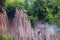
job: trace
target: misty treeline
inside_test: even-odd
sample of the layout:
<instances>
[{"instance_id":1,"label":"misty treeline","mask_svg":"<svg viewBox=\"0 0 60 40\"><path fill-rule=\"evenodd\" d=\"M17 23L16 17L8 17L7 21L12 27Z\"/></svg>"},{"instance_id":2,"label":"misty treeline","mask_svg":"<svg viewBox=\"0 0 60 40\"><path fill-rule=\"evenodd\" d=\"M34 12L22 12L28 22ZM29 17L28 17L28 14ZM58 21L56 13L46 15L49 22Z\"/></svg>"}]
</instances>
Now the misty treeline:
<instances>
[{"instance_id":1,"label":"misty treeline","mask_svg":"<svg viewBox=\"0 0 60 40\"><path fill-rule=\"evenodd\" d=\"M32 23L32 25L37 21L42 21L54 24L58 24L56 25L60 26L60 7L59 3L60 5L60 0L3 0L4 6L8 9L6 9L9 17L12 17L14 12L15 12L16 7L17 7L21 10L27 10L28 13L26 14L28 14L30 19ZM4 1L5 1L5 2L4 3Z\"/></svg>"}]
</instances>

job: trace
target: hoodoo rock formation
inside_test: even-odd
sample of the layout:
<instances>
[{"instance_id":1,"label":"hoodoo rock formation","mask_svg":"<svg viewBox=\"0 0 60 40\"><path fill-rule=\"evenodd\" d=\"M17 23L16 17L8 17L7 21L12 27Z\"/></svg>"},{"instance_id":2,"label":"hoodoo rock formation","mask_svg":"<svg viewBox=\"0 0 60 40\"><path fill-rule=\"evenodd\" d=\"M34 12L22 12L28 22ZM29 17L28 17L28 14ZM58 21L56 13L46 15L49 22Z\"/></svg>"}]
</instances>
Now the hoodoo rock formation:
<instances>
[{"instance_id":1,"label":"hoodoo rock formation","mask_svg":"<svg viewBox=\"0 0 60 40\"><path fill-rule=\"evenodd\" d=\"M6 12L2 7L2 11L4 12L0 12L0 34L5 35L6 35L7 31L7 28L8 24L7 26L8 21L7 14L6 16Z\"/></svg>"},{"instance_id":2,"label":"hoodoo rock formation","mask_svg":"<svg viewBox=\"0 0 60 40\"><path fill-rule=\"evenodd\" d=\"M10 29L11 33L11 40L32 40L33 29L31 27L30 22L25 12L25 11L20 10L16 9L15 17L13 18L11 30Z\"/></svg>"}]
</instances>

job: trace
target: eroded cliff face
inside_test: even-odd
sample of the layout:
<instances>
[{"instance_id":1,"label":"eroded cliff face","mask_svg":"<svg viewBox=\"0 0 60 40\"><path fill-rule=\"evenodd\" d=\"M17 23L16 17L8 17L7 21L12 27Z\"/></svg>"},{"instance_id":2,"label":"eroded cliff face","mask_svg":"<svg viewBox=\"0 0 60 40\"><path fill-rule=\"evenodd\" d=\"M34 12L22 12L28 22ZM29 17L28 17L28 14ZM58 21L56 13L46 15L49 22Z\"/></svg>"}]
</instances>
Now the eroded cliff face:
<instances>
[{"instance_id":1,"label":"eroded cliff face","mask_svg":"<svg viewBox=\"0 0 60 40\"><path fill-rule=\"evenodd\" d=\"M54 30L54 29L52 25L48 25L50 26L48 28L47 25L40 23L42 22L37 22L37 26L33 29L31 27L30 20L29 20L27 15L25 11L20 10L16 9L15 17L13 18L11 30L11 40L60 40L59 35L58 37L58 33L57 35L55 31ZM51 28L51 27L52 27L53 28ZM49 29L49 28L50 28L50 29ZM51 31L50 30L51 29Z\"/></svg>"},{"instance_id":2,"label":"eroded cliff face","mask_svg":"<svg viewBox=\"0 0 60 40\"><path fill-rule=\"evenodd\" d=\"M36 23L38 24L37 25L34 30L36 31L34 32L36 36L34 36L38 39L36 40L60 40L60 36L59 38L60 35L57 33L56 32L56 27L58 26L54 25L50 25L47 23L43 24L45 23L41 23L40 21Z\"/></svg>"},{"instance_id":3,"label":"eroded cliff face","mask_svg":"<svg viewBox=\"0 0 60 40\"><path fill-rule=\"evenodd\" d=\"M11 40L32 40L31 37L32 39L33 29L31 28L30 21L27 16L27 15L24 11L16 9L16 11L15 16L12 21L12 26L10 32L11 30Z\"/></svg>"},{"instance_id":4,"label":"eroded cliff face","mask_svg":"<svg viewBox=\"0 0 60 40\"><path fill-rule=\"evenodd\" d=\"M30 20L29 20L27 15L26 12L27 11L21 10L16 9L15 15L14 15L13 19L9 19L8 21L8 17L6 11L3 9L2 8L3 12L0 12L0 34L5 35L10 34L10 40L60 40L60 36L55 32L53 26L44 24L40 23L42 22L37 22L36 26L33 30L31 27ZM49 26L49 27L48 28L48 26Z\"/></svg>"}]
</instances>

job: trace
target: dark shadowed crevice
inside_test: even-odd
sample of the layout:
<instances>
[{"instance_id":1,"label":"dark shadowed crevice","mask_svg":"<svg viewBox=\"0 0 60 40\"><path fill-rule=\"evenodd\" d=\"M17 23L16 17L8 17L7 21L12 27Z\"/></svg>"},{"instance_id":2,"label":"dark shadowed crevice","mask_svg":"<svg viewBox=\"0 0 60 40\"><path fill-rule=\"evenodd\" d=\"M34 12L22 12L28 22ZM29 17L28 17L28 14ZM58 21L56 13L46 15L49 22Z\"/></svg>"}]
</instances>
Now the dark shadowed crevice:
<instances>
[{"instance_id":1,"label":"dark shadowed crevice","mask_svg":"<svg viewBox=\"0 0 60 40\"><path fill-rule=\"evenodd\" d=\"M6 9L8 18L13 18L15 14L15 9L10 7L7 7L7 11Z\"/></svg>"},{"instance_id":2,"label":"dark shadowed crevice","mask_svg":"<svg viewBox=\"0 0 60 40\"><path fill-rule=\"evenodd\" d=\"M9 24L12 25L13 19L15 15L15 8L14 8L10 6L6 8L8 9L6 10L8 18Z\"/></svg>"}]
</instances>

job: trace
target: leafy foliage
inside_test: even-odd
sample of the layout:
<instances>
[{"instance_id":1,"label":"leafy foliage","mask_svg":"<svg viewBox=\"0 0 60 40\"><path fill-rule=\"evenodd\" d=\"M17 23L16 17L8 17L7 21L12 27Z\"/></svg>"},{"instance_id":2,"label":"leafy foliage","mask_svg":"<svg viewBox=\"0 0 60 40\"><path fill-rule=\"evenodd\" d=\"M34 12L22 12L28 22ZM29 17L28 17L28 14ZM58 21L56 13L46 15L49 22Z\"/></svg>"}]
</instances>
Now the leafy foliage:
<instances>
[{"instance_id":1,"label":"leafy foliage","mask_svg":"<svg viewBox=\"0 0 60 40\"><path fill-rule=\"evenodd\" d=\"M29 12L27 13L29 15L29 17L32 23L32 26L35 22L39 20L42 20L53 24L59 24L60 25L60 21L57 20L60 20L59 18L59 15L60 15L60 5L59 5L60 4L60 0L6 0L5 5L9 11L8 13L10 14L10 13L13 13L17 6L19 9L26 10ZM12 9L10 10L10 9ZM13 10L11 11L11 10ZM12 11L13 11L13 12Z\"/></svg>"},{"instance_id":2,"label":"leafy foliage","mask_svg":"<svg viewBox=\"0 0 60 40\"><path fill-rule=\"evenodd\" d=\"M3 37L1 34L0 36L0 40L9 40L9 38L7 37Z\"/></svg>"}]
</instances>

